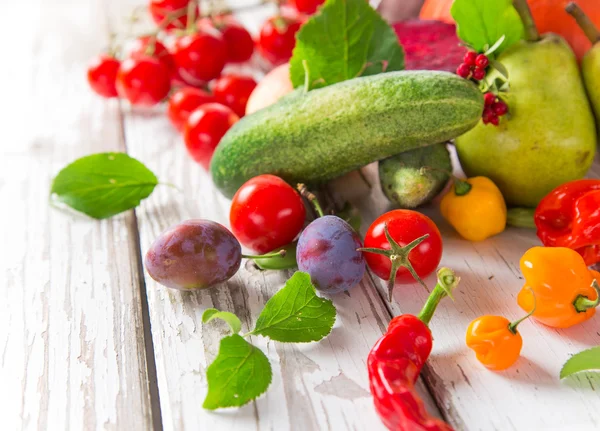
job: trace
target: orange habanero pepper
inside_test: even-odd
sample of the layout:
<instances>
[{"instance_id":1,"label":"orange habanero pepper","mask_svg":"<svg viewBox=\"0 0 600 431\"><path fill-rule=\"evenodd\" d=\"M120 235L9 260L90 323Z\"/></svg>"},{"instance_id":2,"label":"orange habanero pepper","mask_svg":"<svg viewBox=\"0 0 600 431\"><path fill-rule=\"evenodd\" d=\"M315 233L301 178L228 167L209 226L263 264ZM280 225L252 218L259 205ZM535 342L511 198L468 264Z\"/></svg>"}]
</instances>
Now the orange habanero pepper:
<instances>
[{"instance_id":1,"label":"orange habanero pepper","mask_svg":"<svg viewBox=\"0 0 600 431\"><path fill-rule=\"evenodd\" d=\"M600 280L600 273L589 269L586 265L582 256L572 249L560 247L533 247L526 252L521 259L520 266L526 281L524 286L518 294L517 301L520 307L525 310L531 309L533 302L537 300L537 307L532 316L535 320L554 328L566 328L590 319L595 313L595 309L600 303L600 288L597 284Z\"/></svg>"}]
</instances>

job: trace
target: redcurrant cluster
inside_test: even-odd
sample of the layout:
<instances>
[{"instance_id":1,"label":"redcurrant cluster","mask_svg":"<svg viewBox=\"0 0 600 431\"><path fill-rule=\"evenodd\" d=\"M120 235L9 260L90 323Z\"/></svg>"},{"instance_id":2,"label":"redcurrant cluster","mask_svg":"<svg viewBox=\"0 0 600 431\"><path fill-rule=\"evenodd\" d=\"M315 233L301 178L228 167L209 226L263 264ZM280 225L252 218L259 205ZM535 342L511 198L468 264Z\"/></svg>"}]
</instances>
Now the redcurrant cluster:
<instances>
[{"instance_id":1,"label":"redcurrant cluster","mask_svg":"<svg viewBox=\"0 0 600 431\"><path fill-rule=\"evenodd\" d=\"M486 69L489 64L489 58L484 54L479 54L474 51L469 51L464 55L463 63L459 65L456 72L458 75L466 79L472 78L475 80L480 81L484 79L486 75Z\"/></svg>"},{"instance_id":2,"label":"redcurrant cluster","mask_svg":"<svg viewBox=\"0 0 600 431\"><path fill-rule=\"evenodd\" d=\"M489 92L484 94L484 103L485 107L482 116L482 120L484 124L492 124L496 127L499 123L499 117L504 116L508 111L508 107L506 103L498 98L494 93Z\"/></svg>"}]
</instances>

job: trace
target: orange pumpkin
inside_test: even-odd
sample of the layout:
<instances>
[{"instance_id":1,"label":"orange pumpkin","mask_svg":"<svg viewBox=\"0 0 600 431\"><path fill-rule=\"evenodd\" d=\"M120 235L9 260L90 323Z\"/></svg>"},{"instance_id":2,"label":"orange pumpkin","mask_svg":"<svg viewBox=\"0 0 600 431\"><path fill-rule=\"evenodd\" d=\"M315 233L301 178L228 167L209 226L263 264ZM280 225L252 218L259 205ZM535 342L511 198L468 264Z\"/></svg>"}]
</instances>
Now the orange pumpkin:
<instances>
[{"instance_id":1,"label":"orange pumpkin","mask_svg":"<svg viewBox=\"0 0 600 431\"><path fill-rule=\"evenodd\" d=\"M552 32L560 34L568 41L579 58L580 58L592 47L590 42L574 20L567 14L564 8L572 0L527 0L540 33ZM447 22L454 22L449 11L454 0L426 0L420 14L421 19L430 19L439 20ZM575 0L578 4L586 13L596 25L600 27L600 0Z\"/></svg>"}]
</instances>

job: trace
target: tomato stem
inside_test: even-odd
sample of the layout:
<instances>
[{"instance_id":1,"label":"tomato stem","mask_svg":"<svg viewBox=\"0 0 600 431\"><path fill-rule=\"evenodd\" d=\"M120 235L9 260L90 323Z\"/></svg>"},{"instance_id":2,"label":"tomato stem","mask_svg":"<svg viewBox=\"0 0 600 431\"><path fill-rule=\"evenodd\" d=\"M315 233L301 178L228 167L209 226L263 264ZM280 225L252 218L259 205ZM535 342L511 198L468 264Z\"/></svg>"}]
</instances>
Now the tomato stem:
<instances>
[{"instance_id":1,"label":"tomato stem","mask_svg":"<svg viewBox=\"0 0 600 431\"><path fill-rule=\"evenodd\" d=\"M540 41L540 35L535 23L530 9L528 4L526 0L513 0L513 4L519 15L524 26L526 40L531 42Z\"/></svg>"},{"instance_id":2,"label":"tomato stem","mask_svg":"<svg viewBox=\"0 0 600 431\"><path fill-rule=\"evenodd\" d=\"M529 287L528 289L530 290L534 301L532 309L528 314L517 320L512 322L508 325L508 328L511 333L515 335L517 334L517 327L519 324L533 315L537 307L537 299L535 294L533 290Z\"/></svg>"},{"instance_id":3,"label":"tomato stem","mask_svg":"<svg viewBox=\"0 0 600 431\"><path fill-rule=\"evenodd\" d=\"M592 43L600 42L600 32L593 22L575 2L571 2L564 8L577 22L580 28L581 28Z\"/></svg>"},{"instance_id":4,"label":"tomato stem","mask_svg":"<svg viewBox=\"0 0 600 431\"><path fill-rule=\"evenodd\" d=\"M427 325L428 325L435 311L441 300L447 296L452 297L452 292L458 285L460 281L460 276L459 278L451 268L444 267L437 271L437 283L417 317Z\"/></svg>"},{"instance_id":5,"label":"tomato stem","mask_svg":"<svg viewBox=\"0 0 600 431\"><path fill-rule=\"evenodd\" d=\"M598 307L600 304L600 287L597 281L593 280L591 287L596 291L597 295L596 300L591 300L587 297L582 295L578 295L573 304L575 308L578 313L585 312L590 309Z\"/></svg>"}]
</instances>

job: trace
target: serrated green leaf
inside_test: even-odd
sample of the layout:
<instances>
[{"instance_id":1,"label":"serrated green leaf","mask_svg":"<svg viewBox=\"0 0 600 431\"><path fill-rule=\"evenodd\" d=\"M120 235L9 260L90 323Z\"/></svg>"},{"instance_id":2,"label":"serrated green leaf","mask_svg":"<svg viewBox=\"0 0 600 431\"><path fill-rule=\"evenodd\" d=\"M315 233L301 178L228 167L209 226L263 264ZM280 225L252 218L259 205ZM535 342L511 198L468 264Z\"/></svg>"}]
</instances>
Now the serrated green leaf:
<instances>
[{"instance_id":1,"label":"serrated green leaf","mask_svg":"<svg viewBox=\"0 0 600 431\"><path fill-rule=\"evenodd\" d=\"M503 35L505 39L495 52L496 56L524 37L524 28L521 20L516 10L512 4L512 0L454 0L451 9L451 13L457 25L457 33L460 39L478 52L486 51L486 47L493 46Z\"/></svg>"},{"instance_id":2,"label":"serrated green leaf","mask_svg":"<svg viewBox=\"0 0 600 431\"><path fill-rule=\"evenodd\" d=\"M333 84L357 77L404 69L404 52L394 31L365 0L328 0L321 8L319 12L305 23L297 34L297 41L290 64L291 79L294 87L305 86L305 61L310 74L308 90Z\"/></svg>"},{"instance_id":3,"label":"serrated green leaf","mask_svg":"<svg viewBox=\"0 0 600 431\"><path fill-rule=\"evenodd\" d=\"M51 196L54 200L64 204L93 218L102 219L110 217L139 205L140 201L150 195L158 183L156 176L140 162L124 153L98 153L78 159L61 170L54 179L51 190Z\"/></svg>"},{"instance_id":4,"label":"serrated green leaf","mask_svg":"<svg viewBox=\"0 0 600 431\"><path fill-rule=\"evenodd\" d=\"M268 359L261 350L249 343L239 335L234 334L221 339L218 355L210 365L207 370L208 392L204 401L203 408L211 410L226 407L236 407L241 406L258 397L266 391L272 380L272 370Z\"/></svg>"},{"instance_id":5,"label":"serrated green leaf","mask_svg":"<svg viewBox=\"0 0 600 431\"><path fill-rule=\"evenodd\" d=\"M600 370L600 345L583 351L572 356L563 366L560 372L560 377L561 379L582 371Z\"/></svg>"},{"instance_id":6,"label":"serrated green leaf","mask_svg":"<svg viewBox=\"0 0 600 431\"><path fill-rule=\"evenodd\" d=\"M210 308L205 310L202 316L202 322L206 324L207 323L214 319L220 319L226 322L230 327L233 333L236 334L241 331L241 322L239 318L234 314L230 312L225 311L221 311L215 308Z\"/></svg>"},{"instance_id":7,"label":"serrated green leaf","mask_svg":"<svg viewBox=\"0 0 600 431\"><path fill-rule=\"evenodd\" d=\"M285 286L266 303L257 321L256 326L252 333L262 335L281 342L302 342L319 341L331 332L336 316L336 310L331 301L317 296L315 288L311 282L309 274L297 271L288 281Z\"/></svg>"}]
</instances>

